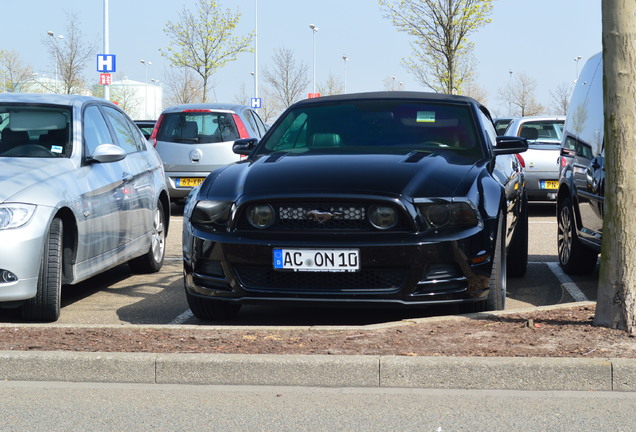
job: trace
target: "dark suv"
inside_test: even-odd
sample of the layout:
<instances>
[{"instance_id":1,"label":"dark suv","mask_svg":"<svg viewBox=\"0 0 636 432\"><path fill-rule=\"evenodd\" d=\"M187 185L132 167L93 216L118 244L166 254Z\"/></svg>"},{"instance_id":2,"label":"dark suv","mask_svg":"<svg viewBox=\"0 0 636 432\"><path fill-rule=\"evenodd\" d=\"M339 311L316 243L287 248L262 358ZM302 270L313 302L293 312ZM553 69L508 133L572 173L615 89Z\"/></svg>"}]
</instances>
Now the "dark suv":
<instances>
[{"instance_id":1,"label":"dark suv","mask_svg":"<svg viewBox=\"0 0 636 432\"><path fill-rule=\"evenodd\" d=\"M558 231L558 252L560 264L566 273L590 273L595 269L602 238L605 175L604 168L604 148L603 131L604 125L603 102L603 71L601 54L599 53L588 60L581 72L571 98L567 114L561 146L559 186L557 201Z\"/></svg>"}]
</instances>

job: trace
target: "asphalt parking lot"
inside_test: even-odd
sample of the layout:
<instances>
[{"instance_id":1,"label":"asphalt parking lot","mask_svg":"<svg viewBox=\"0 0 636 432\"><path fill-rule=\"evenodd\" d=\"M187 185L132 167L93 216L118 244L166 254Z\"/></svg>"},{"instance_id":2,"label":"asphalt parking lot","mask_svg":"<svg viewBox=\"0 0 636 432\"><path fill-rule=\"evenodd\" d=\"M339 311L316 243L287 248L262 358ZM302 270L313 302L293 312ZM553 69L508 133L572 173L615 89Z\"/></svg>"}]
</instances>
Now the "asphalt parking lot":
<instances>
[{"instance_id":1,"label":"asphalt parking lot","mask_svg":"<svg viewBox=\"0 0 636 432\"><path fill-rule=\"evenodd\" d=\"M163 268L159 273L148 275L132 275L126 265L120 266L104 274L63 291L61 318L58 324L204 324L190 314L183 290L181 252L182 208L173 206L166 258ZM529 263L527 273L523 278L508 279L507 310L589 300L595 300L598 271L589 276L570 278L559 271L556 252L556 218L554 214L554 204L531 204L530 211ZM263 306L244 306L236 320L223 324L256 326L263 325L365 325L425 316L453 314L458 311L452 307L433 308L412 310L377 310L306 308ZM21 319L14 310L0 310L0 322L17 322Z\"/></svg>"}]
</instances>

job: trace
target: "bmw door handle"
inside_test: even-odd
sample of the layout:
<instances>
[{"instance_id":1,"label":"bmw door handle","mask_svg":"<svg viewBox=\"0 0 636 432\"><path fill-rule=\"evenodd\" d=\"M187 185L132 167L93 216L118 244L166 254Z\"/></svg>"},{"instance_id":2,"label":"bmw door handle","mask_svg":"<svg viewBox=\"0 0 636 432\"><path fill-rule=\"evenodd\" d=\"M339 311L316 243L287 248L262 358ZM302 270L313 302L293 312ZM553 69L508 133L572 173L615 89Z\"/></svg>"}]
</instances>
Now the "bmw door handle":
<instances>
[{"instance_id":1,"label":"bmw door handle","mask_svg":"<svg viewBox=\"0 0 636 432\"><path fill-rule=\"evenodd\" d=\"M133 181L133 175L129 173L123 173L122 179L125 183Z\"/></svg>"}]
</instances>

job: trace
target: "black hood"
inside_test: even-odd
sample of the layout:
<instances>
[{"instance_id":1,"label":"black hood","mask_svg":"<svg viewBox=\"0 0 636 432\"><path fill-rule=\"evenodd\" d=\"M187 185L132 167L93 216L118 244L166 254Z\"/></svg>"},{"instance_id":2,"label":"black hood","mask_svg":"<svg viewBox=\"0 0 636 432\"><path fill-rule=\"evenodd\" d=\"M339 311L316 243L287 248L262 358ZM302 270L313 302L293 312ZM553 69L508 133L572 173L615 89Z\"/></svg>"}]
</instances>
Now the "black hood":
<instances>
[{"instance_id":1,"label":"black hood","mask_svg":"<svg viewBox=\"0 0 636 432\"><path fill-rule=\"evenodd\" d=\"M468 161L451 153L443 154L414 153L408 155L380 154L341 154L337 155L276 153L259 157L256 161L245 161L231 165L212 174L202 186L200 196L209 199L234 201L242 197L248 199L267 196L319 195L323 194L364 195L371 194L392 197L449 197L465 194L472 183L479 170L474 169L474 160Z\"/></svg>"}]
</instances>

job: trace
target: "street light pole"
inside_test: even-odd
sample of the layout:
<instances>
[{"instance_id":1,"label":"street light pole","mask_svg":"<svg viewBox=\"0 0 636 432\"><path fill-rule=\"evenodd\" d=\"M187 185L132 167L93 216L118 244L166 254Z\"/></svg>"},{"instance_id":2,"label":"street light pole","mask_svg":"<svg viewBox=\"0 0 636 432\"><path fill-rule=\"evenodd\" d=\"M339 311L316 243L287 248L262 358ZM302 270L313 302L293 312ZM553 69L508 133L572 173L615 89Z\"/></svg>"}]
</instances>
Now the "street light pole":
<instances>
[{"instance_id":1,"label":"street light pole","mask_svg":"<svg viewBox=\"0 0 636 432\"><path fill-rule=\"evenodd\" d=\"M103 3L103 50L104 54L109 54L109 4L108 0L104 0ZM103 87L103 95L105 100L110 101L110 84L104 84Z\"/></svg>"},{"instance_id":2,"label":"street light pole","mask_svg":"<svg viewBox=\"0 0 636 432\"><path fill-rule=\"evenodd\" d=\"M56 94L58 91L58 65L60 56L59 55L59 48L58 41L55 39L54 32L49 30L47 33L50 37L54 38L55 63L55 80L54 85ZM57 39L61 40L65 36L61 35L57 35Z\"/></svg>"},{"instance_id":3,"label":"street light pole","mask_svg":"<svg viewBox=\"0 0 636 432\"><path fill-rule=\"evenodd\" d=\"M310 24L309 27L312 31L312 35L313 57L313 93L316 93L316 60L315 39L315 35L318 30L318 27L313 24Z\"/></svg>"},{"instance_id":4,"label":"street light pole","mask_svg":"<svg viewBox=\"0 0 636 432\"><path fill-rule=\"evenodd\" d=\"M574 82L576 82L578 79L578 66L579 62L582 58L582 56L578 56L574 58L574 60L576 63L576 73Z\"/></svg>"},{"instance_id":5,"label":"street light pole","mask_svg":"<svg viewBox=\"0 0 636 432\"><path fill-rule=\"evenodd\" d=\"M511 69L509 69L509 80L508 97L510 98L512 94L512 78L513 70ZM510 99L509 100L509 113L512 117L512 111L511 104L512 106Z\"/></svg>"},{"instance_id":6,"label":"street light pole","mask_svg":"<svg viewBox=\"0 0 636 432\"><path fill-rule=\"evenodd\" d=\"M258 98L258 0L255 0L255 32L254 63L254 98Z\"/></svg>"},{"instance_id":7,"label":"street light pole","mask_svg":"<svg viewBox=\"0 0 636 432\"><path fill-rule=\"evenodd\" d=\"M145 94L144 113L144 118L148 118L148 66L152 64L152 62L141 59L140 61L145 67L145 84L144 82L145 90Z\"/></svg>"},{"instance_id":8,"label":"street light pole","mask_svg":"<svg viewBox=\"0 0 636 432\"><path fill-rule=\"evenodd\" d=\"M347 83L347 63L349 59L347 55L343 54L342 58L344 62L344 93L346 93Z\"/></svg>"}]
</instances>

